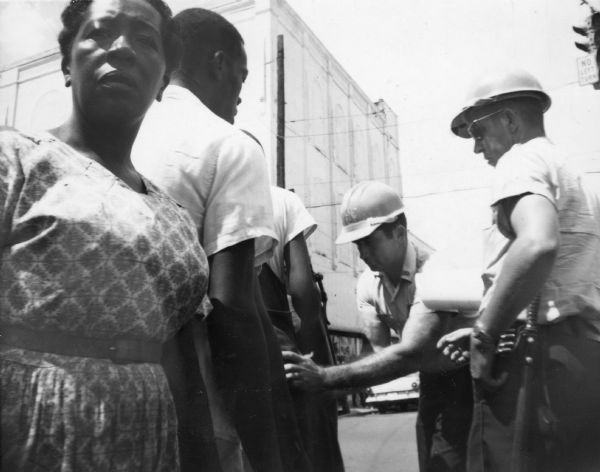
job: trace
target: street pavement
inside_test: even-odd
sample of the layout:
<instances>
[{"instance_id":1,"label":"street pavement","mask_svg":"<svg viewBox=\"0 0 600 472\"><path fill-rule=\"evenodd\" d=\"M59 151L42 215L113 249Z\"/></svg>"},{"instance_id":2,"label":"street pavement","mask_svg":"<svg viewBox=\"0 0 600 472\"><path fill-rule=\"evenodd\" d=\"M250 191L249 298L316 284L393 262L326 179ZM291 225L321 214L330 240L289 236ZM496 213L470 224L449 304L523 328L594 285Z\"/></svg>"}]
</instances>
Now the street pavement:
<instances>
[{"instance_id":1,"label":"street pavement","mask_svg":"<svg viewBox=\"0 0 600 472\"><path fill-rule=\"evenodd\" d=\"M346 470L346 472L418 472L418 463L415 432L416 412L389 413L382 414L368 410L354 410L348 415L339 416L339 439Z\"/></svg>"}]
</instances>

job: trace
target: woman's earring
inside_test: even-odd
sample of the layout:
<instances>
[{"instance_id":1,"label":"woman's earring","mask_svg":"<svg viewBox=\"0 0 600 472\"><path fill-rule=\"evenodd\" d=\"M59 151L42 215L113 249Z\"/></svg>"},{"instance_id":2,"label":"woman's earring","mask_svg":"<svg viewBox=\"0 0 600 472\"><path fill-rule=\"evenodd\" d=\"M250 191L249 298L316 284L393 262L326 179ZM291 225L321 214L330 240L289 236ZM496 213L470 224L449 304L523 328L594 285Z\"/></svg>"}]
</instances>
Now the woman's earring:
<instances>
[{"instance_id":1,"label":"woman's earring","mask_svg":"<svg viewBox=\"0 0 600 472\"><path fill-rule=\"evenodd\" d=\"M71 79L70 77L66 77L65 80L65 87L67 87L67 88L71 86Z\"/></svg>"}]
</instances>

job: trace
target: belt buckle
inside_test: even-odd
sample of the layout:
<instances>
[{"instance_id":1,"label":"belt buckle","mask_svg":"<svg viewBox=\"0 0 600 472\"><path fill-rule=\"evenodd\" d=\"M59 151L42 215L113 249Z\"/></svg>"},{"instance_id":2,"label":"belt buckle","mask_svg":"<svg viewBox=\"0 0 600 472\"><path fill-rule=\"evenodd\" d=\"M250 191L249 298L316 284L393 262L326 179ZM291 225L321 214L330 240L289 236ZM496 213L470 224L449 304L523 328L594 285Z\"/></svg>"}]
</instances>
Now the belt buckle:
<instances>
[{"instance_id":1,"label":"belt buckle","mask_svg":"<svg viewBox=\"0 0 600 472\"><path fill-rule=\"evenodd\" d=\"M137 346L134 341L126 339L122 339L116 338L108 349L108 357L114 364L124 364L134 362L139 358L139 350L131 346Z\"/></svg>"}]
</instances>

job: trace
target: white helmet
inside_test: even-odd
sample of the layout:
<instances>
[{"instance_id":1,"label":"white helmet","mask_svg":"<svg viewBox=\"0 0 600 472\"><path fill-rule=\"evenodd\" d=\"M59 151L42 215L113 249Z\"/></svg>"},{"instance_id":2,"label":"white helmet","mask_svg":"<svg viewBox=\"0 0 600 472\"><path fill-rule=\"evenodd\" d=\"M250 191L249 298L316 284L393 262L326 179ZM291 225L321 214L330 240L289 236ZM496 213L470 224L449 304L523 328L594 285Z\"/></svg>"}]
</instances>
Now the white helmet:
<instances>
[{"instance_id":1,"label":"white helmet","mask_svg":"<svg viewBox=\"0 0 600 472\"><path fill-rule=\"evenodd\" d=\"M361 239L369 235L382 224L394 221L398 216L404 212L404 205L398 193L388 185L373 181L364 181L354 186L344 195L341 207L342 229L335 244L343 244Z\"/></svg>"},{"instance_id":2,"label":"white helmet","mask_svg":"<svg viewBox=\"0 0 600 472\"><path fill-rule=\"evenodd\" d=\"M482 77L475 82L470 88L465 99L465 104L459 114L452 120L451 125L452 132L463 138L468 138L470 137L467 131L468 124L465 114L468 110L478 107L484 106L492 103L517 97L532 97L536 98L541 102L544 112L551 106L551 100L542 87L539 81L531 74L523 70L514 70L500 74L489 74Z\"/></svg>"}]
</instances>

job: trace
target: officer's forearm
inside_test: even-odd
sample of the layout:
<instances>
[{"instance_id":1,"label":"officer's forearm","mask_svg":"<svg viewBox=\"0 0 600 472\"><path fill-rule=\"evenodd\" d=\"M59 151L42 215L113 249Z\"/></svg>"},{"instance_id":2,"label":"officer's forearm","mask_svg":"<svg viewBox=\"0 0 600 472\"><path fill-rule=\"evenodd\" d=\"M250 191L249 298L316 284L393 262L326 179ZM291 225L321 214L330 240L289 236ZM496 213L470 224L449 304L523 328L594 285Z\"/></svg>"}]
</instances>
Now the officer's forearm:
<instances>
[{"instance_id":1,"label":"officer's forearm","mask_svg":"<svg viewBox=\"0 0 600 472\"><path fill-rule=\"evenodd\" d=\"M334 366L323 369L322 373L325 388L330 389L359 388L376 385L407 375L420 369L422 360L422 354L399 344L395 344L384 349L379 352L352 363Z\"/></svg>"}]
</instances>

